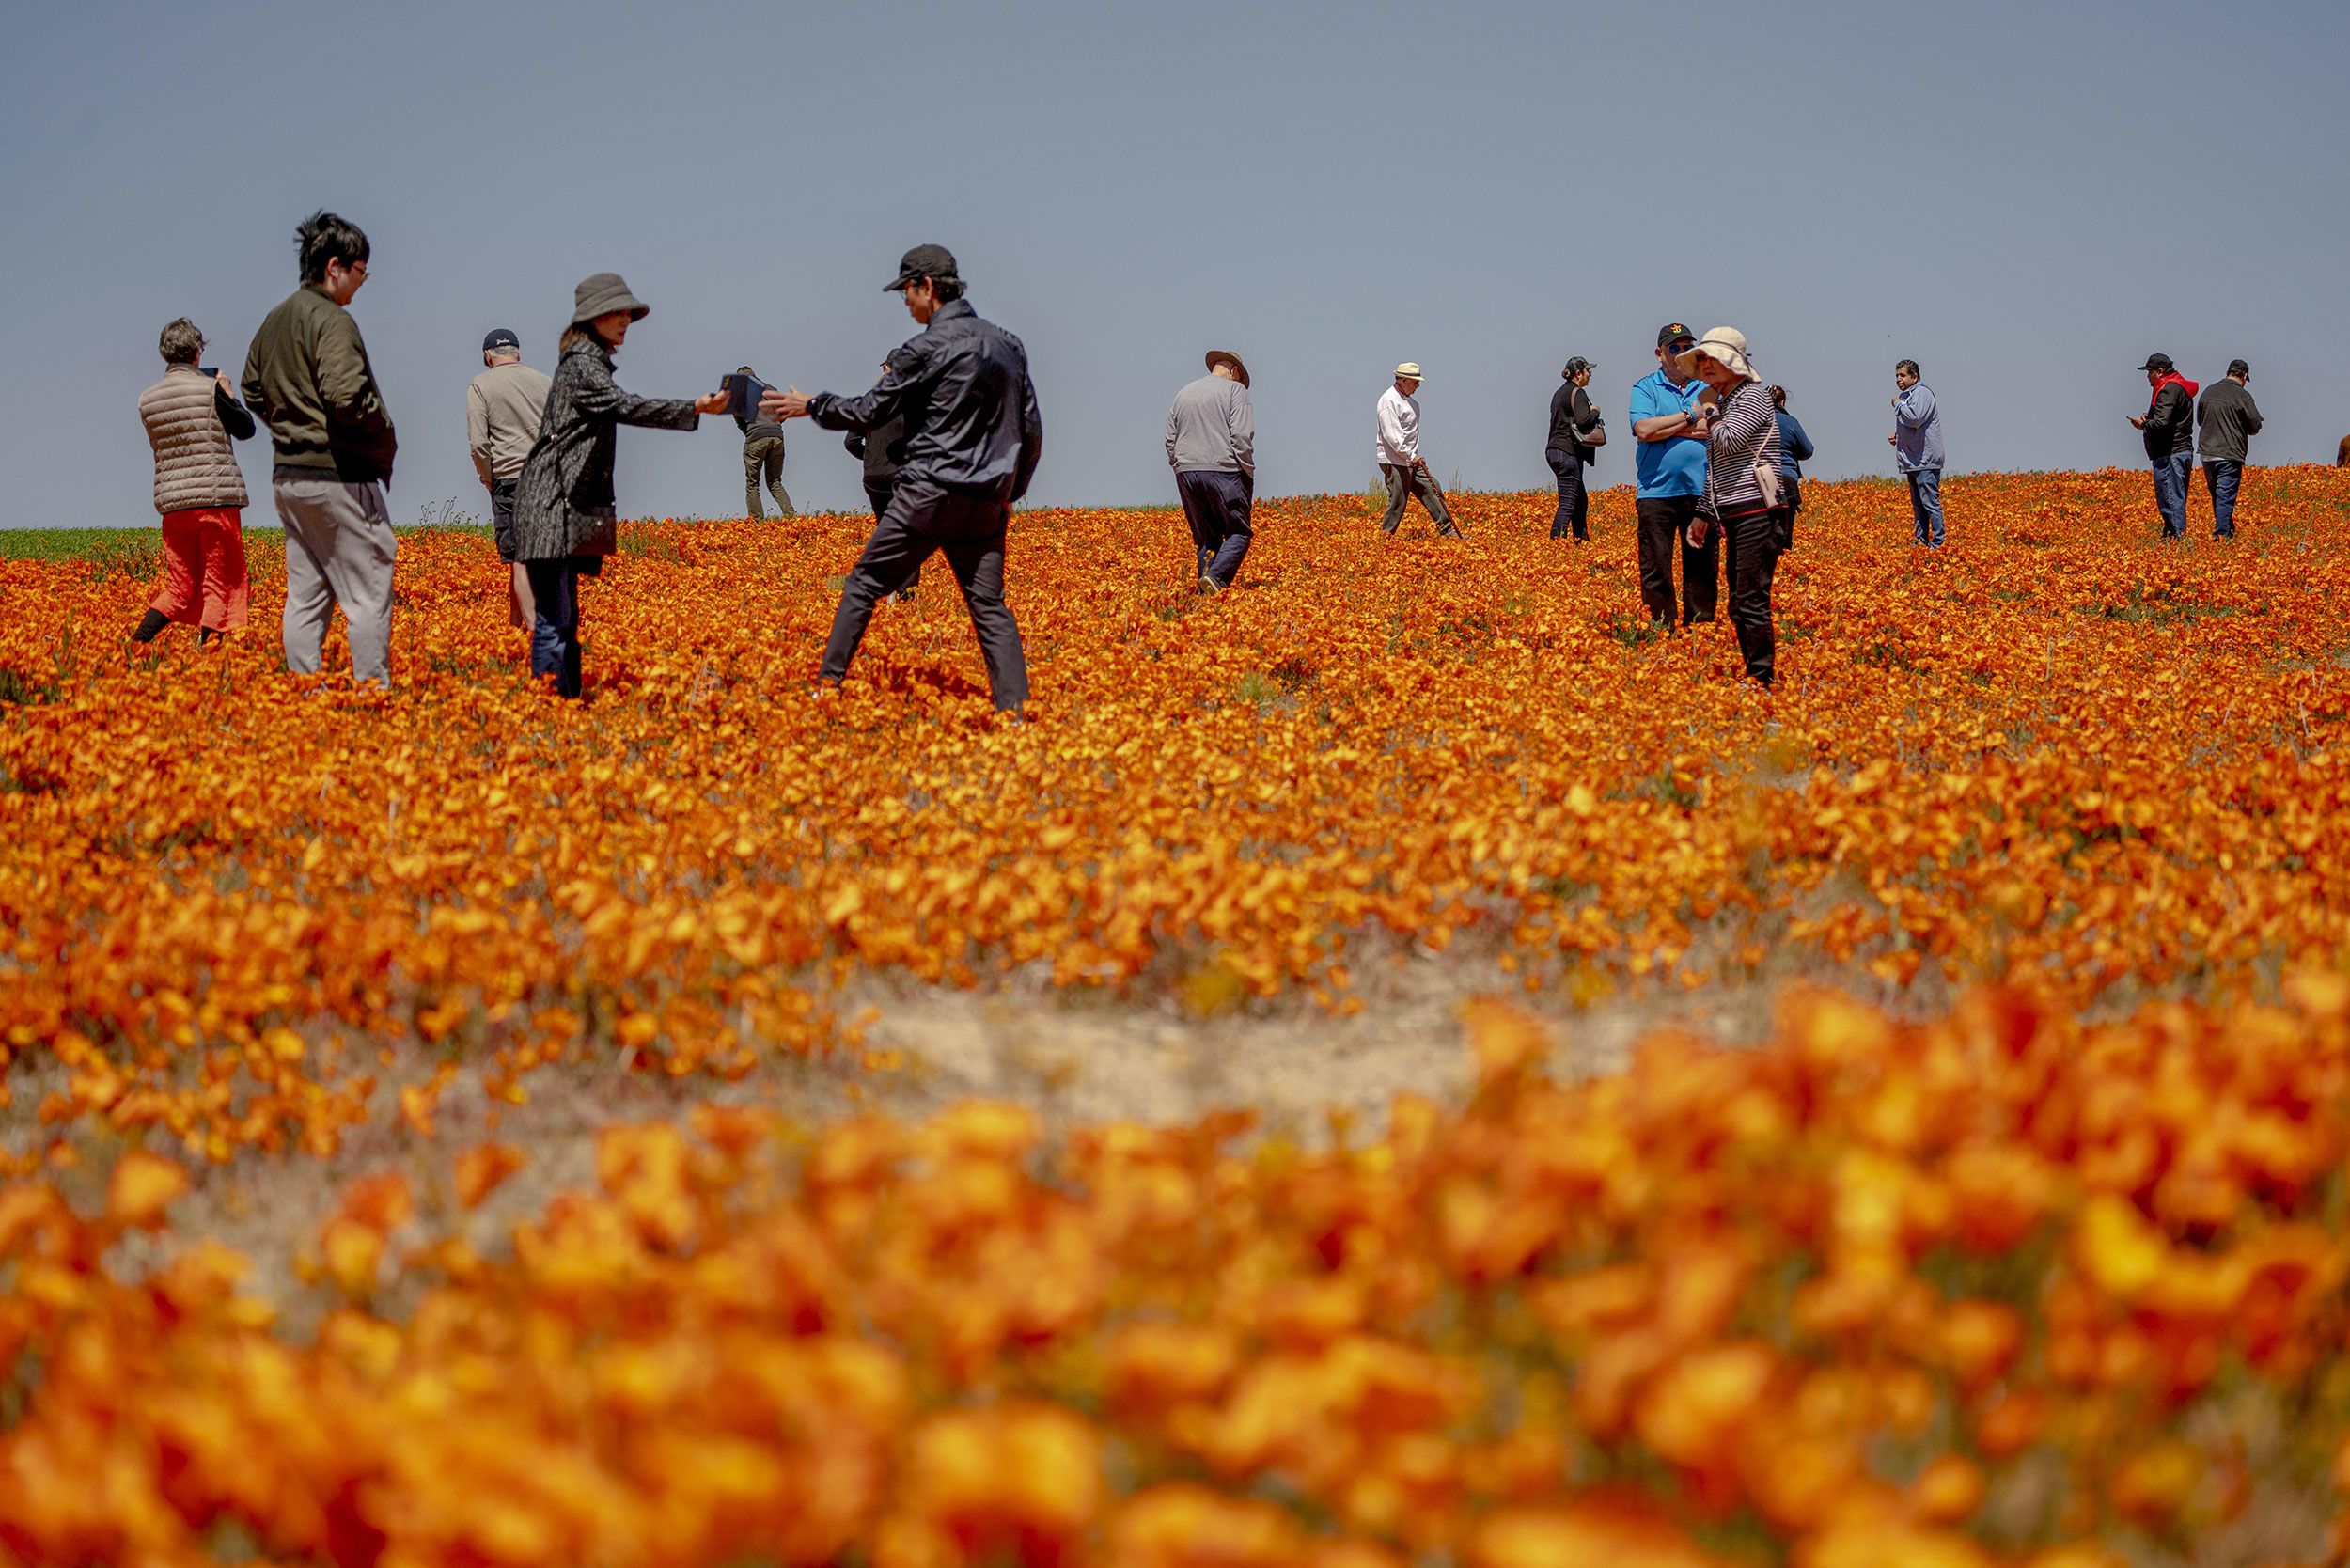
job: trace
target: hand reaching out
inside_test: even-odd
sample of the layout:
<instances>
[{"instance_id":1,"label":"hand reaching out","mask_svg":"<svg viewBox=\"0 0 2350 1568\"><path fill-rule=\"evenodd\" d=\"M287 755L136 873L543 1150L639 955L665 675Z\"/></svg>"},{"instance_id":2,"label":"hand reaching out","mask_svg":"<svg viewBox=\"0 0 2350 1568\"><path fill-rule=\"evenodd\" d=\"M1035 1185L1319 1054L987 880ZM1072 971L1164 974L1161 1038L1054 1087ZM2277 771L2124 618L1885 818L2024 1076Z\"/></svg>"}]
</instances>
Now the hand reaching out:
<instances>
[{"instance_id":1,"label":"hand reaching out","mask_svg":"<svg viewBox=\"0 0 2350 1568\"><path fill-rule=\"evenodd\" d=\"M794 386L783 391L770 389L761 396L759 412L768 419L784 419L807 416L811 400L809 395L803 393Z\"/></svg>"},{"instance_id":2,"label":"hand reaching out","mask_svg":"<svg viewBox=\"0 0 2350 1568\"><path fill-rule=\"evenodd\" d=\"M727 413L730 407L731 400L728 394L723 390L715 393L703 395L694 400L693 405L697 415L716 416Z\"/></svg>"}]
</instances>

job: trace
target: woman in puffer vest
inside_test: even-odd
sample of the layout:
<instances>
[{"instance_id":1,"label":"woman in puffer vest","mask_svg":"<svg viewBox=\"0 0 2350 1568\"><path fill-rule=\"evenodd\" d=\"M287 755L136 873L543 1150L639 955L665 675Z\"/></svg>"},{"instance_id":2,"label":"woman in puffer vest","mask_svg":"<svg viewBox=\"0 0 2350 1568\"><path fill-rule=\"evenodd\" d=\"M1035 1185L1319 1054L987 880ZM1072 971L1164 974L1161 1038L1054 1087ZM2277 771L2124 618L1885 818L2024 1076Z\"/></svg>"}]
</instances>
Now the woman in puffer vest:
<instances>
[{"instance_id":1,"label":"woman in puffer vest","mask_svg":"<svg viewBox=\"0 0 2350 1568\"><path fill-rule=\"evenodd\" d=\"M172 621L196 626L200 642L243 629L248 616L249 584L242 539L242 510L249 499L230 440L249 439L258 429L254 417L237 400L227 374L206 375L196 367L206 339L184 317L166 325L158 344L166 367L164 378L142 393L138 406L155 459L154 501L159 513L165 567L164 583L134 633L133 641L148 642Z\"/></svg>"}]
</instances>

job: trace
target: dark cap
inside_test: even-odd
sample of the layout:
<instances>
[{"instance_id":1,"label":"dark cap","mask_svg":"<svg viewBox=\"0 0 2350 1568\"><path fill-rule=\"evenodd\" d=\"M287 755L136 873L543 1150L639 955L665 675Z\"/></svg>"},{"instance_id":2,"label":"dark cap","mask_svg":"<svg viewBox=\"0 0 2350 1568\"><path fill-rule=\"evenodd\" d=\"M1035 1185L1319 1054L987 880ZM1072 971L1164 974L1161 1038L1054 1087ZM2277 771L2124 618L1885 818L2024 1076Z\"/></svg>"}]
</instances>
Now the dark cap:
<instances>
[{"instance_id":1,"label":"dark cap","mask_svg":"<svg viewBox=\"0 0 2350 1568\"><path fill-rule=\"evenodd\" d=\"M950 251L942 246L921 243L902 255L897 278L885 286L885 291L902 290L915 281L924 277L936 281L960 281L956 259Z\"/></svg>"},{"instance_id":2,"label":"dark cap","mask_svg":"<svg viewBox=\"0 0 2350 1568\"><path fill-rule=\"evenodd\" d=\"M2249 368L2248 362L2240 358L2231 359L2225 374L2232 376L2243 375L2248 378Z\"/></svg>"},{"instance_id":3,"label":"dark cap","mask_svg":"<svg viewBox=\"0 0 2350 1568\"><path fill-rule=\"evenodd\" d=\"M503 348L519 351L520 343L517 335L510 329L499 328L492 331L485 337L482 347L484 353Z\"/></svg>"},{"instance_id":4,"label":"dark cap","mask_svg":"<svg viewBox=\"0 0 2350 1568\"><path fill-rule=\"evenodd\" d=\"M2174 369L2174 363L2167 353L2155 353L2149 355L2147 359L2138 368L2142 370L2156 370L2169 371Z\"/></svg>"},{"instance_id":5,"label":"dark cap","mask_svg":"<svg viewBox=\"0 0 2350 1568\"><path fill-rule=\"evenodd\" d=\"M1679 322L1671 322L1659 329L1655 345L1661 349L1668 346L1676 340L1685 338L1695 341L1695 334L1684 324Z\"/></svg>"},{"instance_id":6,"label":"dark cap","mask_svg":"<svg viewBox=\"0 0 2350 1568\"><path fill-rule=\"evenodd\" d=\"M1585 371L1594 368L1592 363L1583 356L1578 355L1569 358L1562 370L1562 379L1570 379Z\"/></svg>"}]
</instances>

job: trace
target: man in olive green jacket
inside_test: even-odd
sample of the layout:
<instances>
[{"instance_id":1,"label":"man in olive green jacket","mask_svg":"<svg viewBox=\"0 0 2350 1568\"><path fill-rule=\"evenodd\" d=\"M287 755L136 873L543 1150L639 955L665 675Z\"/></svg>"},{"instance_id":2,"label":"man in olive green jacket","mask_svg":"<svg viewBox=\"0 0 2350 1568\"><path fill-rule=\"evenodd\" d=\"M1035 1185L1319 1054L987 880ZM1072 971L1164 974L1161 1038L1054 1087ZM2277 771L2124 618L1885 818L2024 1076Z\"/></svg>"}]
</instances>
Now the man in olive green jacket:
<instances>
[{"instance_id":1,"label":"man in olive green jacket","mask_svg":"<svg viewBox=\"0 0 2350 1568\"><path fill-rule=\"evenodd\" d=\"M321 640L337 602L345 609L354 678L389 685L388 653L395 542L384 491L396 452L396 437L355 322L345 308L368 277L368 241L360 228L331 213L319 212L298 228L302 287L271 312L253 337L243 377L243 401L271 430L274 457L273 494L287 538L287 595L282 629L287 667L299 674L320 668Z\"/></svg>"}]
</instances>

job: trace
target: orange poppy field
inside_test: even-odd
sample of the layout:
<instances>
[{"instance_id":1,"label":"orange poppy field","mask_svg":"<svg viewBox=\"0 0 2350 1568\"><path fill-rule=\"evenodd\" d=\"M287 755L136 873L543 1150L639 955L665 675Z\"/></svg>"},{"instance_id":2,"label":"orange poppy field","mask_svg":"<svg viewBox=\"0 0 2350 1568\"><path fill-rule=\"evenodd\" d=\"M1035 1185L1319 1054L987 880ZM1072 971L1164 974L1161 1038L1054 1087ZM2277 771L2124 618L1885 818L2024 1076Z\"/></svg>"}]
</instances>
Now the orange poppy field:
<instances>
[{"instance_id":1,"label":"orange poppy field","mask_svg":"<svg viewBox=\"0 0 2350 1568\"><path fill-rule=\"evenodd\" d=\"M1173 509L1021 512L1007 573L1036 689L1023 725L1002 725L944 563L878 618L845 687L813 694L814 665L866 518L634 524L583 602L587 701L534 688L487 538L454 528L401 540L389 695L282 671L277 536L252 534L254 625L222 649L124 642L154 584L117 559L0 561L0 1564L1033 1568L1956 1568L2350 1562L2350 472L2284 467L2247 475L2235 541L2162 544L2144 473L1963 477L1946 485L1950 548L1917 551L1897 485L1815 482L1778 581L1778 687L1746 683L1727 621L1659 635L1639 610L1628 494L1597 496L1589 548L1548 540L1549 495L1457 495L1466 543L1379 533L1362 495L1266 501L1236 588L1203 598ZM1184 1101L948 1092L894 1018L965 1001L1012 1043L1075 1025L1176 1043L1218 1032L1333 1070L1385 1018L1394 1094L1301 1119L1219 1079ZM1632 1018L1647 1037L1622 1060L1587 1046Z\"/></svg>"}]
</instances>

